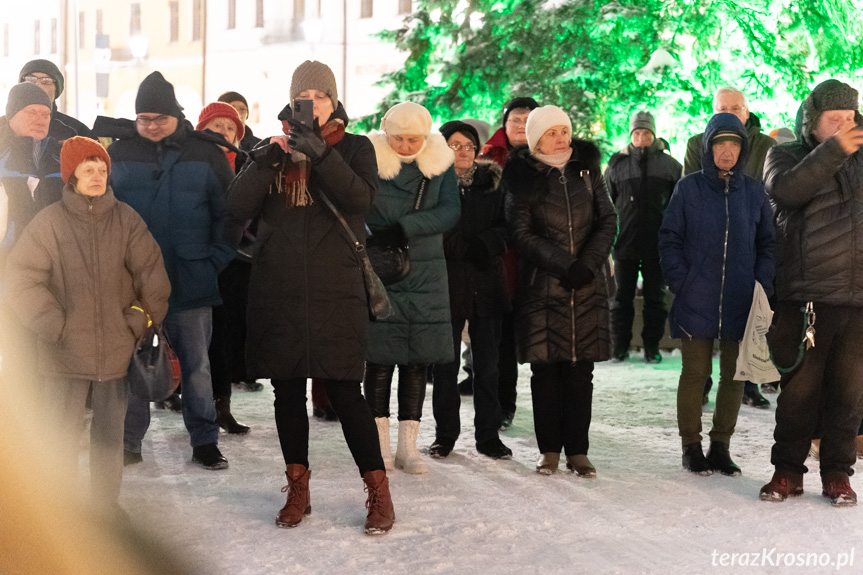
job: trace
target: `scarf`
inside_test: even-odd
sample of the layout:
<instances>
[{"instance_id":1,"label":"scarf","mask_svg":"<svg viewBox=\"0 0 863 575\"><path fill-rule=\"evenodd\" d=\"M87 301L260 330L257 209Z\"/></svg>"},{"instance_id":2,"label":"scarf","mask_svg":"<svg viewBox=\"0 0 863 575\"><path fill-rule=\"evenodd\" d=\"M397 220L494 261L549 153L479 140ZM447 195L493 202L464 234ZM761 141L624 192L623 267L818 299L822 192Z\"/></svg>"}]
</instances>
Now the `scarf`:
<instances>
[{"instance_id":1,"label":"scarf","mask_svg":"<svg viewBox=\"0 0 863 575\"><path fill-rule=\"evenodd\" d=\"M230 164L232 170L235 171L236 153L237 152L230 151L226 152L226 156Z\"/></svg>"},{"instance_id":2,"label":"scarf","mask_svg":"<svg viewBox=\"0 0 863 575\"><path fill-rule=\"evenodd\" d=\"M460 187L470 187L473 183L474 175L477 169L477 164L473 163L470 168L468 168L466 172L462 174L457 174L458 182Z\"/></svg>"},{"instance_id":3,"label":"scarf","mask_svg":"<svg viewBox=\"0 0 863 575\"><path fill-rule=\"evenodd\" d=\"M311 162L307 156L293 149L290 153L290 161L286 163L282 175L279 179L279 186L278 193L285 193L287 207L302 206L308 206L314 203L308 189L308 180L311 170ZM343 139L345 132L344 122L340 119L331 119L321 128L321 135L327 146L332 147ZM282 121L284 135L290 135L291 125L286 121Z\"/></svg>"},{"instance_id":4,"label":"scarf","mask_svg":"<svg viewBox=\"0 0 863 575\"><path fill-rule=\"evenodd\" d=\"M533 154L536 159L547 165L557 168L562 172L570 159L572 154L572 149L570 148L565 152L557 154L548 155L537 152Z\"/></svg>"}]
</instances>

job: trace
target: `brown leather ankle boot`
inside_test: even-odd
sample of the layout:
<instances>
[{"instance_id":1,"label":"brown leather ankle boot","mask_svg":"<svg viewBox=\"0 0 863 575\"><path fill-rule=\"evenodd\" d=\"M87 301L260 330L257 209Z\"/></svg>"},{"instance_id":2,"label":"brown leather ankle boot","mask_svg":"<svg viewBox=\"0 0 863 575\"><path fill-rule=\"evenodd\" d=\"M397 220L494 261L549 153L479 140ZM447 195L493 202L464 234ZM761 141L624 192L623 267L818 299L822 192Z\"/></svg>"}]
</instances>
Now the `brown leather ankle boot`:
<instances>
[{"instance_id":1,"label":"brown leather ankle boot","mask_svg":"<svg viewBox=\"0 0 863 575\"><path fill-rule=\"evenodd\" d=\"M363 479L368 497L365 505L368 511L364 529L366 534L375 535L387 533L392 528L395 517L393 505L388 485L388 479L384 470L378 470L365 473Z\"/></svg>"},{"instance_id":2,"label":"brown leather ankle boot","mask_svg":"<svg viewBox=\"0 0 863 575\"><path fill-rule=\"evenodd\" d=\"M302 521L303 517L311 513L309 488L310 470L300 464L290 464L285 467L288 484L280 491L288 493L286 504L280 511L276 519L276 526L288 528L294 527Z\"/></svg>"}]
</instances>

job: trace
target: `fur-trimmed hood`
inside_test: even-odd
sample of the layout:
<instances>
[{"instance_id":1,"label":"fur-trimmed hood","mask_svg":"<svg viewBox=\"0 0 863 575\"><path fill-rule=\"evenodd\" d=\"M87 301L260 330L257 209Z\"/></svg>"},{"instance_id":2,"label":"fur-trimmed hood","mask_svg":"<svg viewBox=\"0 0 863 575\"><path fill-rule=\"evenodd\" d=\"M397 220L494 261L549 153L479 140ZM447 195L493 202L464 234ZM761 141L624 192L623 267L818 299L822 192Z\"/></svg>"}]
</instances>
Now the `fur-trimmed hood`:
<instances>
[{"instance_id":1,"label":"fur-trimmed hood","mask_svg":"<svg viewBox=\"0 0 863 575\"><path fill-rule=\"evenodd\" d=\"M414 160L419 170L425 177L430 178L443 174L454 162L454 153L448 146L445 139L441 134L432 132L427 136L425 147ZM368 134L376 153L379 177L384 180L390 180L396 177L401 170L403 164L398 155L388 144L387 134L382 131L373 131Z\"/></svg>"}]
</instances>

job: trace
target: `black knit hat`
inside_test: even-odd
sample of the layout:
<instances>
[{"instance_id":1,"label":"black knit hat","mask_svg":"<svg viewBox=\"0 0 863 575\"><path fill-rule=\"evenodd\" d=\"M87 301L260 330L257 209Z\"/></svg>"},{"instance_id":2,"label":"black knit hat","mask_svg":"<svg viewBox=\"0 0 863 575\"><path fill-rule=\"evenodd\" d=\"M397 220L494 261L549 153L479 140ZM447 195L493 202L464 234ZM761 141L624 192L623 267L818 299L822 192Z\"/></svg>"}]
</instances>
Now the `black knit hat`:
<instances>
[{"instance_id":1,"label":"black knit hat","mask_svg":"<svg viewBox=\"0 0 863 575\"><path fill-rule=\"evenodd\" d=\"M817 125L821 114L826 111L835 110L852 110L857 111L859 107L859 96L858 91L849 85L834 79L829 79L816 86L803 103L803 133L810 136Z\"/></svg>"},{"instance_id":2,"label":"black knit hat","mask_svg":"<svg viewBox=\"0 0 863 575\"><path fill-rule=\"evenodd\" d=\"M25 82L13 86L9 93L6 106L6 116L7 120L11 120L17 113L27 106L36 104L45 106L51 111L53 101L39 86Z\"/></svg>"},{"instance_id":3,"label":"black knit hat","mask_svg":"<svg viewBox=\"0 0 863 575\"><path fill-rule=\"evenodd\" d=\"M524 108L532 111L540 106L532 97L517 97L508 102L504 108L502 124L505 125L512 110Z\"/></svg>"},{"instance_id":4,"label":"black knit hat","mask_svg":"<svg viewBox=\"0 0 863 575\"><path fill-rule=\"evenodd\" d=\"M231 104L230 103L235 101L239 101L243 102L248 109L248 103L244 96L237 92L233 91L228 91L218 96L217 101Z\"/></svg>"},{"instance_id":5,"label":"black knit hat","mask_svg":"<svg viewBox=\"0 0 863 575\"><path fill-rule=\"evenodd\" d=\"M55 83L55 99L58 98L64 89L64 78L57 66L51 61L43 59L37 59L26 63L19 73L19 82L23 82L25 76L31 75L35 72L45 74L51 77Z\"/></svg>"},{"instance_id":6,"label":"black knit hat","mask_svg":"<svg viewBox=\"0 0 863 575\"><path fill-rule=\"evenodd\" d=\"M439 130L447 141L456 131L471 140L478 151L480 147L478 131L472 126L465 122L456 120L454 121L447 122L441 126Z\"/></svg>"},{"instance_id":7,"label":"black knit hat","mask_svg":"<svg viewBox=\"0 0 863 575\"><path fill-rule=\"evenodd\" d=\"M135 103L135 113L156 113L181 118L182 114L182 107L176 99L173 85L166 81L160 72L156 71L147 76L140 84Z\"/></svg>"}]
</instances>

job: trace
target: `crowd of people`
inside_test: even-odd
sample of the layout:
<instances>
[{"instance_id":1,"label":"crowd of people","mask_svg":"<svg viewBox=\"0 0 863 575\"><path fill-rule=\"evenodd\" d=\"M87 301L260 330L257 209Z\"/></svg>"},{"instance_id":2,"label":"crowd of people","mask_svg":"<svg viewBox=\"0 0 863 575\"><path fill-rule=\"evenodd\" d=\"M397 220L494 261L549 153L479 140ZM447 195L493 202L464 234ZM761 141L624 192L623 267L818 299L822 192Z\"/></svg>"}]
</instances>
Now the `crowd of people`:
<instances>
[{"instance_id":1,"label":"crowd of people","mask_svg":"<svg viewBox=\"0 0 863 575\"><path fill-rule=\"evenodd\" d=\"M153 72L139 84L133 120L99 117L91 130L55 108L65 80L53 62L35 60L24 65L0 122L0 178L9 204L2 245L2 379L30 379L64 444L63 472L76 476L77 430L87 404L91 409L91 495L116 509L124 466L143 463L142 442L150 423L150 403L129 393L125 375L137 341L151 323L163 326L181 366L181 391L162 403L183 413L195 463L211 471L230 465L219 447L219 430L240 435L251 432L230 413L232 386L260 392L263 378L272 384L276 427L285 466L287 500L275 518L278 527L296 527L311 510L307 382L312 379L313 415L339 422L368 494L365 533L387 533L395 521L388 472L425 473L429 465L416 446L427 385L431 381L435 438L428 456L446 459L461 435L460 395L473 395L475 450L491 459L510 459L513 453L500 439L515 417L517 363L529 364L539 475L557 473L563 452L566 469L581 479L598 477L588 456L595 363L626 361L632 346L636 292L643 294L642 354L646 364L659 363L667 323L682 352L676 407L684 468L699 475L740 475L729 449L741 405L768 406L757 384L736 379L736 363L757 281L777 311L767 339L782 380L763 389L778 388L772 479L759 492L765 502L801 495L806 457L818 444L823 493L836 506L857 504L849 481L857 455L863 456L863 329L863 127L857 90L835 79L820 83L801 104L795 135L783 144L764 134L743 93L727 86L715 92L713 118L688 143L683 165L673 158L649 110L634 110L627 145L604 165L597 143L576 137L566 110L522 95L504 106L502 127L488 138L489 125L471 118L452 118L435 131L430 111L415 102L400 102L386 112L376 132L353 134L330 67L308 60L293 71L280 135L258 139L247 125L249 104L240 92L227 92L204 107L193 126L161 73ZM409 253L407 273L385 286L393 313L371 321L361 257L365 246ZM701 413L712 383L712 360L719 347L718 389L707 455L702 450ZM390 430L391 388L398 371L396 452ZM458 383L463 346L468 379Z\"/></svg>"}]
</instances>

